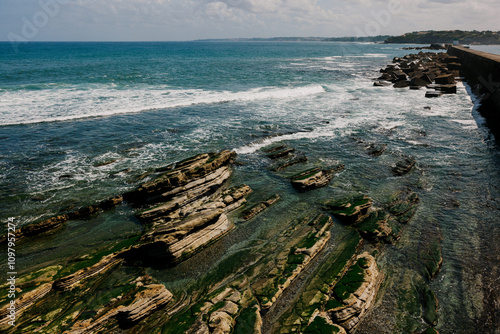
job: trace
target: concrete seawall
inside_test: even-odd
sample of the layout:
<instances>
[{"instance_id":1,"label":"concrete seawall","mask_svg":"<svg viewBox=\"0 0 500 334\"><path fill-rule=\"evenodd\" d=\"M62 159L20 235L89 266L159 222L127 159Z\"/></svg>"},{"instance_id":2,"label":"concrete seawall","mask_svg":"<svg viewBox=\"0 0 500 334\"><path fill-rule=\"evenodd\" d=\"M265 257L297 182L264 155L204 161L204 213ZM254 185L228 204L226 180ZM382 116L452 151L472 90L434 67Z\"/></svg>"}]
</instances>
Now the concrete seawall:
<instances>
[{"instance_id":1,"label":"concrete seawall","mask_svg":"<svg viewBox=\"0 0 500 334\"><path fill-rule=\"evenodd\" d=\"M451 46L448 50L448 54L460 58L464 75L467 81L472 88L475 94L481 97L481 106L479 110L486 120L488 126L495 136L497 141L500 142L500 55L497 55L485 52L470 49L459 46Z\"/></svg>"}]
</instances>

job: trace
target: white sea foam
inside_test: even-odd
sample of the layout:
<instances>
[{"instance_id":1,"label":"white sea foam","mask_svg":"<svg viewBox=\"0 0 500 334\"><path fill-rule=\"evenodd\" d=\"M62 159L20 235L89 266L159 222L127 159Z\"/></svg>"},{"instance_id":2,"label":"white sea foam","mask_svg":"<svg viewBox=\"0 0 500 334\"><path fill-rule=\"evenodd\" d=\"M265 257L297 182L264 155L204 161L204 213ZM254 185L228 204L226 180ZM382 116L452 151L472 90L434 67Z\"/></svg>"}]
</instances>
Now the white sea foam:
<instances>
[{"instance_id":1,"label":"white sea foam","mask_svg":"<svg viewBox=\"0 0 500 334\"><path fill-rule=\"evenodd\" d=\"M342 135L347 135L350 133L345 129L348 129L351 122L346 119L340 118L327 126L320 127L316 128L311 131L303 132L299 132L288 134L281 135L263 139L238 148L234 148L234 151L238 154L250 154L255 152L262 148L274 143L282 141L305 139L313 139L325 137L337 137L339 129L343 129Z\"/></svg>"},{"instance_id":2,"label":"white sea foam","mask_svg":"<svg viewBox=\"0 0 500 334\"><path fill-rule=\"evenodd\" d=\"M354 55L348 56L346 57L359 58L387 58L388 56L387 54L369 53L365 53L367 54L359 55Z\"/></svg>"},{"instance_id":3,"label":"white sea foam","mask_svg":"<svg viewBox=\"0 0 500 334\"><path fill-rule=\"evenodd\" d=\"M474 129L479 128L475 119L467 120L452 119L451 121L459 124L464 125L463 129Z\"/></svg>"},{"instance_id":4,"label":"white sea foam","mask_svg":"<svg viewBox=\"0 0 500 334\"><path fill-rule=\"evenodd\" d=\"M92 87L83 87L74 85L62 88L32 91L26 90L6 91L0 92L0 125L25 124L68 120L91 117L107 116L128 113L134 113L153 109L172 108L200 104L208 104L228 102L248 102L264 100L288 100L310 95L324 93L325 89L320 85L311 85L300 87L285 88L271 87L262 87L240 92L220 91L211 91L196 89L188 89L182 90L169 87L156 87L144 86L131 89L119 89L113 88L108 85L99 85Z\"/></svg>"}]
</instances>

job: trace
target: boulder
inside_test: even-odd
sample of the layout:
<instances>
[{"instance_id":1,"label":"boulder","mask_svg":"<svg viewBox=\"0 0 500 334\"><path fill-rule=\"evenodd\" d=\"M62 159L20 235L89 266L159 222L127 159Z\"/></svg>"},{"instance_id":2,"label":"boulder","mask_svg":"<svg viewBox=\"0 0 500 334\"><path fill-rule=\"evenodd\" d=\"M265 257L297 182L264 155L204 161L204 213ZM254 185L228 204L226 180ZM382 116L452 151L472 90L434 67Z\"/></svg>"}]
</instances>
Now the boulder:
<instances>
[{"instance_id":1,"label":"boulder","mask_svg":"<svg viewBox=\"0 0 500 334\"><path fill-rule=\"evenodd\" d=\"M445 94L456 94L457 90L456 84L444 84L439 87L439 91Z\"/></svg>"},{"instance_id":2,"label":"boulder","mask_svg":"<svg viewBox=\"0 0 500 334\"><path fill-rule=\"evenodd\" d=\"M404 88L409 87L410 83L408 80L398 80L400 81L396 81L393 86L395 88Z\"/></svg>"},{"instance_id":3,"label":"boulder","mask_svg":"<svg viewBox=\"0 0 500 334\"><path fill-rule=\"evenodd\" d=\"M446 74L436 77L435 80L436 84L448 84L455 83L455 76L450 74Z\"/></svg>"}]
</instances>

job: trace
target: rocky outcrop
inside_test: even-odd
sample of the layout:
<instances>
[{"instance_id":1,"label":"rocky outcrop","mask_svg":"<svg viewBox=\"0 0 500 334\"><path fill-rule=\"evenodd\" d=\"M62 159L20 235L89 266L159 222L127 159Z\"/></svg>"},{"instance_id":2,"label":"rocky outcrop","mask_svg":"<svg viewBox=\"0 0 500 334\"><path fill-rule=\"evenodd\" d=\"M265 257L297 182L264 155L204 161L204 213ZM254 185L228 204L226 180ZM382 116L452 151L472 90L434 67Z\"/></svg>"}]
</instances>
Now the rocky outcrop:
<instances>
[{"instance_id":1,"label":"rocky outcrop","mask_svg":"<svg viewBox=\"0 0 500 334\"><path fill-rule=\"evenodd\" d=\"M251 219L268 208L272 205L279 201L281 199L279 195L275 194L266 200L259 203L246 210L242 213L242 219L246 221Z\"/></svg>"},{"instance_id":2,"label":"rocky outcrop","mask_svg":"<svg viewBox=\"0 0 500 334\"><path fill-rule=\"evenodd\" d=\"M96 204L88 206L72 211L65 213L24 226L16 230L15 236L17 241L19 241L25 237L31 237L53 233L65 226L66 222L70 220L85 219L94 214L108 210L122 203L123 199L121 196L117 196L102 201ZM5 243L7 239L4 235L3 237L0 237L0 244Z\"/></svg>"},{"instance_id":3,"label":"rocky outcrop","mask_svg":"<svg viewBox=\"0 0 500 334\"><path fill-rule=\"evenodd\" d=\"M271 169L272 171L277 172L282 171L289 167L300 163L304 163L308 161L308 158L304 155L300 155L291 158L283 162L277 164L273 167Z\"/></svg>"},{"instance_id":4,"label":"rocky outcrop","mask_svg":"<svg viewBox=\"0 0 500 334\"><path fill-rule=\"evenodd\" d=\"M366 312L373 304L380 285L382 281L383 276L379 271L374 258L366 252L357 257L357 261L345 274L333 288L330 300L327 304L327 313L332 322L342 326L348 334L355 329L360 320Z\"/></svg>"},{"instance_id":5,"label":"rocky outcrop","mask_svg":"<svg viewBox=\"0 0 500 334\"><path fill-rule=\"evenodd\" d=\"M322 169L320 167L312 168L292 176L291 181L292 185L299 191L306 191L322 187L327 186L334 176L334 173L340 172L344 169L344 165L340 165L338 166Z\"/></svg>"},{"instance_id":6,"label":"rocky outcrop","mask_svg":"<svg viewBox=\"0 0 500 334\"><path fill-rule=\"evenodd\" d=\"M330 237L329 229L333 222L331 218L321 214L311 219L306 219L293 230L287 231L282 235L287 235L294 241L288 242L286 246L280 245L281 251L265 266L268 272L264 271L263 274L255 279L252 285L252 289L260 304L263 309L270 308L317 254L324 248ZM302 233L309 231L299 238L293 234Z\"/></svg>"},{"instance_id":7,"label":"rocky outcrop","mask_svg":"<svg viewBox=\"0 0 500 334\"><path fill-rule=\"evenodd\" d=\"M171 292L166 289L164 285L158 284L145 285L142 290L137 293L131 303L127 306L121 305L106 312L106 313L95 318L76 322L73 326L71 330L64 332L64 334L89 334L98 332L104 329L106 325L112 322L117 322L121 328L126 329L137 323L167 305L172 300L173 296Z\"/></svg>"},{"instance_id":8,"label":"rocky outcrop","mask_svg":"<svg viewBox=\"0 0 500 334\"><path fill-rule=\"evenodd\" d=\"M286 157L293 153L295 150L294 148L283 144L278 145L267 148L263 150L266 154L267 157L273 160Z\"/></svg>"},{"instance_id":9,"label":"rocky outcrop","mask_svg":"<svg viewBox=\"0 0 500 334\"><path fill-rule=\"evenodd\" d=\"M260 334L260 328L262 324L260 316L260 310L259 306L255 304L255 300L249 290L243 290L241 293L238 289L228 287L209 300L205 301L196 315L196 320L192 326L185 332L188 334L214 333L225 334L233 333L235 329L236 320L243 318L249 318L253 319L253 325L245 322L245 332L249 331L256 334Z\"/></svg>"},{"instance_id":10,"label":"rocky outcrop","mask_svg":"<svg viewBox=\"0 0 500 334\"><path fill-rule=\"evenodd\" d=\"M365 195L357 194L334 200L326 201L323 205L324 209L345 224L353 226L366 241L374 242L393 243L399 239L401 234L402 229L401 224L407 223L414 215L418 207L419 199L417 194L406 189L395 194L390 197L390 202L385 205L385 210L372 207L372 199Z\"/></svg>"},{"instance_id":11,"label":"rocky outcrop","mask_svg":"<svg viewBox=\"0 0 500 334\"><path fill-rule=\"evenodd\" d=\"M387 144L382 144L370 143L366 148L368 154L375 157L381 156L386 150L387 148Z\"/></svg>"},{"instance_id":12,"label":"rocky outcrop","mask_svg":"<svg viewBox=\"0 0 500 334\"><path fill-rule=\"evenodd\" d=\"M183 160L171 167L164 173L152 181L145 183L133 191L124 194L124 199L133 204L138 205L166 201L170 198L177 197L182 193L184 193L205 183L209 183L215 187L220 184L229 177L230 173L227 167L235 156L235 153L231 151L223 151L219 153L208 153L202 154ZM216 181L213 183L209 182Z\"/></svg>"},{"instance_id":13,"label":"rocky outcrop","mask_svg":"<svg viewBox=\"0 0 500 334\"><path fill-rule=\"evenodd\" d=\"M53 285L53 289L65 291L71 290L80 285L81 285L82 281L89 279L95 276L103 273L114 267L116 265L120 263L123 259L118 258L117 255L113 253L104 257L97 263L87 268L82 269L70 275L56 280Z\"/></svg>"},{"instance_id":14,"label":"rocky outcrop","mask_svg":"<svg viewBox=\"0 0 500 334\"><path fill-rule=\"evenodd\" d=\"M393 243L400 238L401 229L398 222L383 210L373 210L369 215L355 226L363 238L369 241L376 242Z\"/></svg>"},{"instance_id":15,"label":"rocky outcrop","mask_svg":"<svg viewBox=\"0 0 500 334\"><path fill-rule=\"evenodd\" d=\"M341 221L346 224L354 224L362 220L367 217L370 208L372 204L372 199L365 195L352 195L342 199L326 201L324 204L324 209L328 212L332 214Z\"/></svg>"},{"instance_id":16,"label":"rocky outcrop","mask_svg":"<svg viewBox=\"0 0 500 334\"><path fill-rule=\"evenodd\" d=\"M166 305L172 300L173 296L171 292L165 288L165 286L161 284L152 284L144 287L145 289L136 294L135 298L130 305L119 309L116 316L121 327L129 327L150 315Z\"/></svg>"},{"instance_id":17,"label":"rocky outcrop","mask_svg":"<svg viewBox=\"0 0 500 334\"><path fill-rule=\"evenodd\" d=\"M229 165L234 157L234 152L224 151L217 153L201 154L178 163L157 178L142 185L136 190L125 195L126 199L137 205L147 206L144 210L137 214L137 218L146 226L146 232L140 240L138 244L122 255L127 259L133 262L150 263L168 265L177 263L190 256L199 250L220 238L234 228L233 222L228 219L227 213L236 209L246 202L245 198L251 191L250 187L243 185L223 190L223 186L232 173Z\"/></svg>"},{"instance_id":18,"label":"rocky outcrop","mask_svg":"<svg viewBox=\"0 0 500 334\"><path fill-rule=\"evenodd\" d=\"M20 295L15 301L15 318L19 319L25 311L31 307L35 303L42 298L51 291L52 287L52 283L46 283L41 285L33 290ZM0 309L0 330L5 330L9 327L12 327L7 323L12 320L8 316L11 311L7 308L11 305L8 303Z\"/></svg>"},{"instance_id":19,"label":"rocky outcrop","mask_svg":"<svg viewBox=\"0 0 500 334\"><path fill-rule=\"evenodd\" d=\"M276 161L271 168L272 171L277 172L282 171L291 166L298 164L307 162L309 160L305 154L296 152L295 148L292 147L285 144L278 144L267 147L261 150L265 153L266 157L272 160L276 160Z\"/></svg>"}]
</instances>

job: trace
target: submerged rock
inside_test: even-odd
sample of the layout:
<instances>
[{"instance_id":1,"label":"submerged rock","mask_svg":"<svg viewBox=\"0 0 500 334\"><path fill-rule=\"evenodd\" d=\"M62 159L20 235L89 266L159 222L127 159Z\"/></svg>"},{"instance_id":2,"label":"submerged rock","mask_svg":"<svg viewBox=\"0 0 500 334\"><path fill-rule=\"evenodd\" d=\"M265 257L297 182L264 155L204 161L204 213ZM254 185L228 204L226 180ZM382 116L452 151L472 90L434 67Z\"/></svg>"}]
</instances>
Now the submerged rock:
<instances>
[{"instance_id":1,"label":"submerged rock","mask_svg":"<svg viewBox=\"0 0 500 334\"><path fill-rule=\"evenodd\" d=\"M416 162L414 158L412 157L405 157L405 158L397 162L396 163L391 169L392 173L397 176L401 176L406 174L410 172L413 168Z\"/></svg>"},{"instance_id":2,"label":"submerged rock","mask_svg":"<svg viewBox=\"0 0 500 334\"><path fill-rule=\"evenodd\" d=\"M398 221L403 224L408 222L413 216L418 208L418 204L420 200L417 194L408 190L404 190L397 193L391 197L391 202L386 205L388 212L395 216Z\"/></svg>"},{"instance_id":3,"label":"submerged rock","mask_svg":"<svg viewBox=\"0 0 500 334\"><path fill-rule=\"evenodd\" d=\"M261 202L260 202L242 213L242 216L243 220L249 220L251 219L269 207L277 202L281 199L279 195L275 194L266 200Z\"/></svg>"},{"instance_id":4,"label":"submerged rock","mask_svg":"<svg viewBox=\"0 0 500 334\"><path fill-rule=\"evenodd\" d=\"M15 231L15 237L18 242L25 237L34 237L53 233L65 226L66 222L70 220L85 219L93 215L113 208L122 203L123 199L121 196L116 196L102 201L96 204L88 206L75 210L60 214L56 216L23 226ZM0 244L5 243L8 239L4 236L0 238Z\"/></svg>"},{"instance_id":5,"label":"submerged rock","mask_svg":"<svg viewBox=\"0 0 500 334\"><path fill-rule=\"evenodd\" d=\"M287 168L296 164L303 163L308 161L308 158L305 156L296 156L284 162L273 167L272 168L271 170L276 172L281 171Z\"/></svg>"},{"instance_id":6,"label":"submerged rock","mask_svg":"<svg viewBox=\"0 0 500 334\"><path fill-rule=\"evenodd\" d=\"M401 229L398 223L391 218L388 213L382 210L373 211L364 219L355 226L358 230L363 238L367 240L376 242L380 241L386 243L392 243L400 238Z\"/></svg>"},{"instance_id":7,"label":"submerged rock","mask_svg":"<svg viewBox=\"0 0 500 334\"><path fill-rule=\"evenodd\" d=\"M367 152L369 155L377 157L382 155L386 150L387 148L387 144L382 144L370 143L367 148Z\"/></svg>"}]
</instances>

